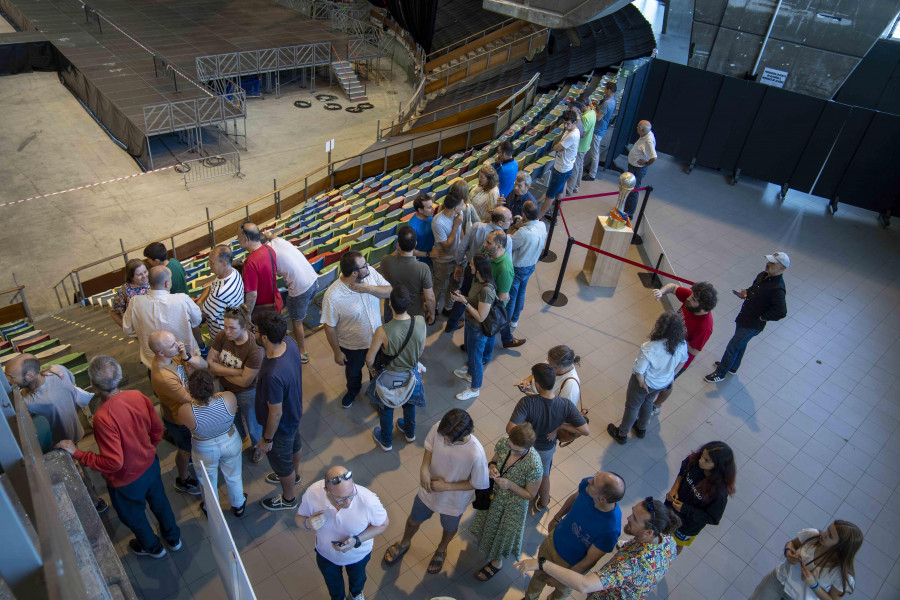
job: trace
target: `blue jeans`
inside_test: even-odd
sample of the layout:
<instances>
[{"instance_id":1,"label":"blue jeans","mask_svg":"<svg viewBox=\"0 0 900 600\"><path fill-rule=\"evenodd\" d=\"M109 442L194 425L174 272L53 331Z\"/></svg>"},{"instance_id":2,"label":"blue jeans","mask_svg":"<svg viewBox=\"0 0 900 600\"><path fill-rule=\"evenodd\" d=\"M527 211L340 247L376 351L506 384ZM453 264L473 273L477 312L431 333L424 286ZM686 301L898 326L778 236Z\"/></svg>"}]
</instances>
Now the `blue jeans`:
<instances>
[{"instance_id":1,"label":"blue jeans","mask_svg":"<svg viewBox=\"0 0 900 600\"><path fill-rule=\"evenodd\" d=\"M478 389L482 386L484 367L489 361L492 355L494 338L485 336L481 329L480 324L474 324L467 319L465 323L464 335L468 359L467 362L468 373L472 379L470 387L473 389Z\"/></svg>"},{"instance_id":2,"label":"blue jeans","mask_svg":"<svg viewBox=\"0 0 900 600\"><path fill-rule=\"evenodd\" d=\"M737 371L740 366L748 341L760 333L761 329L748 328L736 326L735 333L727 345L724 353L716 372L720 377L724 377L729 370Z\"/></svg>"},{"instance_id":3,"label":"blue jeans","mask_svg":"<svg viewBox=\"0 0 900 600\"><path fill-rule=\"evenodd\" d=\"M316 550L316 563L324 578L331 600L346 600L346 590L343 575L343 570L347 570L347 578L349 582L350 598L354 597L362 593L367 579L366 572L366 566L371 556L371 552L361 560L351 565L341 566L335 564L323 557Z\"/></svg>"},{"instance_id":4,"label":"blue jeans","mask_svg":"<svg viewBox=\"0 0 900 600\"><path fill-rule=\"evenodd\" d=\"M161 478L159 459L155 456L154 461L138 479L126 485L118 487L108 486L111 503L120 519L135 535L138 542L144 550L155 553L162 548L161 542L155 533L146 516L147 504L158 521L160 532L170 545L177 544L181 537L171 506L167 498Z\"/></svg>"},{"instance_id":5,"label":"blue jeans","mask_svg":"<svg viewBox=\"0 0 900 600\"><path fill-rule=\"evenodd\" d=\"M367 349L351 350L344 348L339 348L346 358L345 367L345 373L347 384L347 396L354 398L358 395L362 388L362 371L365 364Z\"/></svg>"},{"instance_id":6,"label":"blue jeans","mask_svg":"<svg viewBox=\"0 0 900 600\"><path fill-rule=\"evenodd\" d=\"M511 322L517 322L524 307L526 289L528 281L537 266L533 265L529 267L514 267L514 277L509 294L510 297L507 306L510 312ZM501 340L506 343L514 340L510 327L506 326L501 331Z\"/></svg>"},{"instance_id":7,"label":"blue jeans","mask_svg":"<svg viewBox=\"0 0 900 600\"><path fill-rule=\"evenodd\" d=\"M381 440L384 445L390 447L393 439L393 419L394 409L382 405L378 407L379 411L379 419L381 431ZM415 436L415 405L409 402L402 406L404 424L405 428L404 433L407 437L411 438Z\"/></svg>"},{"instance_id":8,"label":"blue jeans","mask_svg":"<svg viewBox=\"0 0 900 600\"><path fill-rule=\"evenodd\" d=\"M445 325L445 330L449 332L456 329L460 320L464 317L466 311L464 303L458 302L454 302ZM473 278L471 271L468 267L464 267L463 272L463 277L459 288L460 292L463 296L468 296L471 286Z\"/></svg>"},{"instance_id":9,"label":"blue jeans","mask_svg":"<svg viewBox=\"0 0 900 600\"><path fill-rule=\"evenodd\" d=\"M248 434L254 447L262 436L263 428L257 421L255 413L255 387L235 394L238 405L238 411L235 417L235 425L242 439Z\"/></svg>"},{"instance_id":10,"label":"blue jeans","mask_svg":"<svg viewBox=\"0 0 900 600\"><path fill-rule=\"evenodd\" d=\"M641 166L633 165L629 163L628 167L628 171L632 173L636 178L635 189L641 187L641 183L647 172L648 166ZM637 206L639 198L639 193L634 191L629 194L624 207L624 210L632 219Z\"/></svg>"},{"instance_id":11,"label":"blue jeans","mask_svg":"<svg viewBox=\"0 0 900 600\"><path fill-rule=\"evenodd\" d=\"M212 498L203 497L207 504L218 504L217 490L218 486L218 470L221 469L225 480L231 507L241 507L244 503L242 477L241 479L242 466L241 462L242 446L241 439L234 430L230 431L209 440L200 440L194 439L192 443L192 455L195 465L199 466L202 461L216 496Z\"/></svg>"}]
</instances>

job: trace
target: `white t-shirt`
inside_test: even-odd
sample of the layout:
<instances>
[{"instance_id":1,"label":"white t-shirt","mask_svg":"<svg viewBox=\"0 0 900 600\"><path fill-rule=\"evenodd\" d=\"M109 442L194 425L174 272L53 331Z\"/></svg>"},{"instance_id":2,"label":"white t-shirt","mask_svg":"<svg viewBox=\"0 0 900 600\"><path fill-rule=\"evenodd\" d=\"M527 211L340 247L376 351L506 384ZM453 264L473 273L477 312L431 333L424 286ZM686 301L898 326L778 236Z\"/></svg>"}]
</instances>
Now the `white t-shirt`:
<instances>
[{"instance_id":1,"label":"white t-shirt","mask_svg":"<svg viewBox=\"0 0 900 600\"><path fill-rule=\"evenodd\" d=\"M483 446L472 433L465 444L451 445L437 432L440 422L434 424L425 439L425 450L432 452L430 471L433 478L439 478L448 482L468 481L477 489L486 489L490 482L487 461ZM418 496L426 506L436 513L451 516L462 515L474 497L474 490L462 491L429 492L420 487Z\"/></svg>"},{"instance_id":2,"label":"white t-shirt","mask_svg":"<svg viewBox=\"0 0 900 600\"><path fill-rule=\"evenodd\" d=\"M640 166L638 160L648 161L658 156L655 149L656 143L655 136L651 130L645 135L639 138L634 144L628 156L628 163L635 166Z\"/></svg>"},{"instance_id":3,"label":"white t-shirt","mask_svg":"<svg viewBox=\"0 0 900 600\"><path fill-rule=\"evenodd\" d=\"M323 297L321 317L321 322L335 329L339 346L351 350L369 349L375 331L382 323L380 299L371 294L354 292L338 278L328 289ZM374 286L387 286L391 285L374 268L369 267L369 275L362 283Z\"/></svg>"},{"instance_id":4,"label":"white t-shirt","mask_svg":"<svg viewBox=\"0 0 900 600\"><path fill-rule=\"evenodd\" d=\"M641 346L639 354L634 364L633 372L643 374L648 387L657 390L666 388L674 380L675 370L678 365L688 360L687 342L682 342L676 349L674 354L669 354L666 349L664 340L644 342Z\"/></svg>"},{"instance_id":5,"label":"white t-shirt","mask_svg":"<svg viewBox=\"0 0 900 600\"><path fill-rule=\"evenodd\" d=\"M785 561L776 568L776 577L784 586L786 595L795 600L817 600L815 593L803 582L800 564L791 564ZM840 568L831 568L821 569L812 565L808 565L811 571L822 589L828 593L834 586L838 591L851 592L856 584L852 576L849 576L849 590L843 590L842 576ZM798 551L802 563L806 564L814 558L816 543L805 544L806 541L812 539L820 533L817 529L802 529L797 536L802 545Z\"/></svg>"},{"instance_id":6,"label":"white t-shirt","mask_svg":"<svg viewBox=\"0 0 900 600\"><path fill-rule=\"evenodd\" d=\"M300 296L310 288L316 280L318 276L303 254L288 241L277 237L270 240L269 245L274 251L276 256L277 274L284 278L288 287L288 296L293 297Z\"/></svg>"},{"instance_id":7,"label":"white t-shirt","mask_svg":"<svg viewBox=\"0 0 900 600\"><path fill-rule=\"evenodd\" d=\"M577 128L565 133L562 137L560 143L563 147L563 151L557 151L554 163L554 169L560 173L565 173L573 169L577 153L581 135Z\"/></svg>"},{"instance_id":8,"label":"white t-shirt","mask_svg":"<svg viewBox=\"0 0 900 600\"><path fill-rule=\"evenodd\" d=\"M349 507L338 510L328 499L324 480L319 480L309 486L303 495L297 514L303 517L308 517L323 510L326 518L325 524L316 533L316 550L320 555L336 565L343 566L357 563L371 553L374 543L371 539L362 542L360 548L353 548L345 553L337 550L332 546L332 541L341 541L361 533L371 525L382 526L387 519L387 514L378 496L363 486L356 485L357 496L352 500Z\"/></svg>"}]
</instances>

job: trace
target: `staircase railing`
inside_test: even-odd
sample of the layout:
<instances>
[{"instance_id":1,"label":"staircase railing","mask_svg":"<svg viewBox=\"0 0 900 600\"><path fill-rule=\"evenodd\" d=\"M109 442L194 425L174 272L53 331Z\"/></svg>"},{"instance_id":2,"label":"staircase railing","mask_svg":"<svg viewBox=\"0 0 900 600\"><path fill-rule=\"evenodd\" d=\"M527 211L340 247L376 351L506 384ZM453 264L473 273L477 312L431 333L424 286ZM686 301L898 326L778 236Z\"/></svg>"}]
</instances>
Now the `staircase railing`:
<instances>
[{"instance_id":1,"label":"staircase railing","mask_svg":"<svg viewBox=\"0 0 900 600\"><path fill-rule=\"evenodd\" d=\"M453 42L443 47L433 51L427 55L427 60L430 61L435 59L469 43L477 38L482 37L500 29L514 22L519 19L513 18L509 18L497 24L488 27L480 31Z\"/></svg>"},{"instance_id":2,"label":"staircase railing","mask_svg":"<svg viewBox=\"0 0 900 600\"><path fill-rule=\"evenodd\" d=\"M367 78L363 77L359 67L360 59L356 57L353 51L352 46L349 41L347 46L348 56L348 62L356 65L355 69L354 69L358 76L358 79L363 86L363 92L367 97Z\"/></svg>"},{"instance_id":3,"label":"staircase railing","mask_svg":"<svg viewBox=\"0 0 900 600\"><path fill-rule=\"evenodd\" d=\"M25 297L25 286L19 285L13 272L14 287L4 290L0 290L0 296L12 294L12 298L7 302L7 306L17 304L18 306L10 308L0 308L0 323L4 323L14 319L23 316L30 321L33 319Z\"/></svg>"},{"instance_id":4,"label":"staircase railing","mask_svg":"<svg viewBox=\"0 0 900 600\"><path fill-rule=\"evenodd\" d=\"M349 99L350 95L350 75L347 70L342 61L334 45L331 45L331 49L333 54L337 59L337 61L340 66L342 72L347 79L347 87L346 91ZM334 61L330 61L332 62L332 68L334 68Z\"/></svg>"}]
</instances>

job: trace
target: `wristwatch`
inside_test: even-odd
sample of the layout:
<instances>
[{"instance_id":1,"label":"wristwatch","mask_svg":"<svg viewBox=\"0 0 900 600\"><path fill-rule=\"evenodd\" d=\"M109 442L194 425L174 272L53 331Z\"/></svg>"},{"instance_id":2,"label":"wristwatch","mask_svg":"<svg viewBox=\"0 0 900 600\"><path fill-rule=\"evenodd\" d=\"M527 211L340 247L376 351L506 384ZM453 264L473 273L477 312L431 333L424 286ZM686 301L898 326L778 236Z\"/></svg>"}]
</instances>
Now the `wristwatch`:
<instances>
[{"instance_id":1,"label":"wristwatch","mask_svg":"<svg viewBox=\"0 0 900 600\"><path fill-rule=\"evenodd\" d=\"M273 443L274 438L263 438L263 441L269 444Z\"/></svg>"},{"instance_id":2,"label":"wristwatch","mask_svg":"<svg viewBox=\"0 0 900 600\"><path fill-rule=\"evenodd\" d=\"M541 557L538 557L538 570L540 571L544 571L544 563L546 562L547 558L543 556L539 556Z\"/></svg>"},{"instance_id":3,"label":"wristwatch","mask_svg":"<svg viewBox=\"0 0 900 600\"><path fill-rule=\"evenodd\" d=\"M358 548L360 547L362 543L358 535L356 535L352 537L354 538L356 542L355 543L354 548Z\"/></svg>"}]
</instances>

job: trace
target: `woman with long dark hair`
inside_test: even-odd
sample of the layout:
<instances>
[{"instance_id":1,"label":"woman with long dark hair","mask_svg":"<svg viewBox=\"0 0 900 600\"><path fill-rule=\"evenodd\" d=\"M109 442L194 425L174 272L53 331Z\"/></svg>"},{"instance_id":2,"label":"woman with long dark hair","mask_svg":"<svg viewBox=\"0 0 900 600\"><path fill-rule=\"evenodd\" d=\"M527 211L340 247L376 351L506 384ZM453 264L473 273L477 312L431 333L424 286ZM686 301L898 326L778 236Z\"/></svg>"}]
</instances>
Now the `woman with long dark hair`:
<instances>
[{"instance_id":1,"label":"woman with long dark hair","mask_svg":"<svg viewBox=\"0 0 900 600\"><path fill-rule=\"evenodd\" d=\"M485 335L481 328L482 322L486 319L497 296L497 292L491 270L491 258L478 253L471 261L469 267L474 277L467 299L458 290L450 294L454 301L465 304L465 345L468 357L466 366L453 371L455 376L470 382L469 388L456 395L456 399L462 401L474 398L479 395L483 380L484 368L487 362L484 356L489 356L487 344L494 339Z\"/></svg>"},{"instance_id":2,"label":"woman with long dark hair","mask_svg":"<svg viewBox=\"0 0 900 600\"><path fill-rule=\"evenodd\" d=\"M115 322L121 327L123 326L123 317L130 299L137 295L146 295L149 291L149 272L147 267L142 259L131 259L126 262L125 277L125 281L122 287L117 290L111 302L111 310L110 315Z\"/></svg>"},{"instance_id":3,"label":"woman with long dark hair","mask_svg":"<svg viewBox=\"0 0 900 600\"><path fill-rule=\"evenodd\" d=\"M863 534L857 526L845 520L836 520L824 530L804 529L799 532L797 537L787 543L784 548L785 561L777 567L764 578L751 596L749 600L836 600L846 594L852 594L855 586L854 559L863 541Z\"/></svg>"},{"instance_id":4,"label":"woman with long dark hair","mask_svg":"<svg viewBox=\"0 0 900 600\"><path fill-rule=\"evenodd\" d=\"M728 445L720 441L713 441L704 445L684 459L677 477L670 491L666 496L666 505L672 508L681 519L683 525L673 533L679 555L684 547L690 546L698 533L708 524L718 525L723 515L729 496L733 496L735 492L736 469L733 452Z\"/></svg>"}]
</instances>

